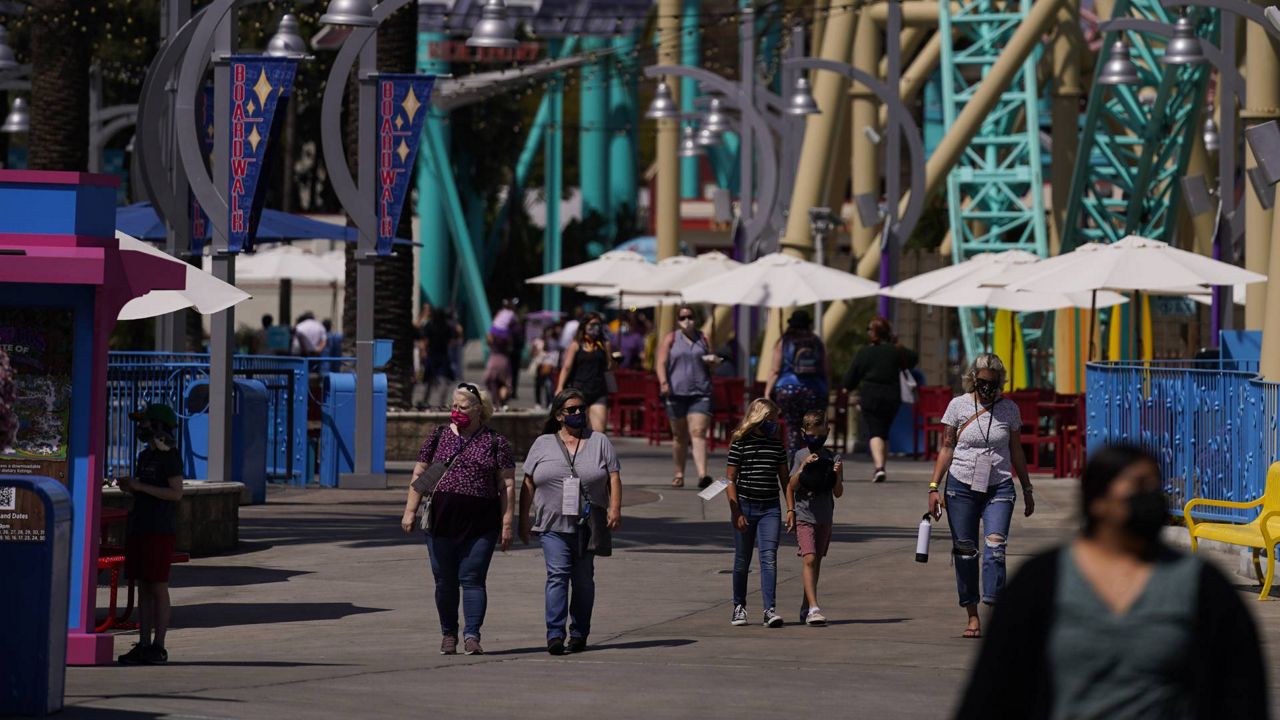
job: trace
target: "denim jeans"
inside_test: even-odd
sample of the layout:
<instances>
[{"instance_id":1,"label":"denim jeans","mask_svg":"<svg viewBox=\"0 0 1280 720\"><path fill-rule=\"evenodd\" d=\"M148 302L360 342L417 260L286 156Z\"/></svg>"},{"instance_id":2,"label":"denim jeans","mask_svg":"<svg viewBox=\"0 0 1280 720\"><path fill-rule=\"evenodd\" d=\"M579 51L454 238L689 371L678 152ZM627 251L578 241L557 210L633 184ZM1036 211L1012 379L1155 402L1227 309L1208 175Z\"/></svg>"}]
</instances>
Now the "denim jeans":
<instances>
[{"instance_id":1,"label":"denim jeans","mask_svg":"<svg viewBox=\"0 0 1280 720\"><path fill-rule=\"evenodd\" d=\"M570 620L569 637L585 639L589 636L595 595L594 574L594 553L580 551L577 533L544 532L539 535L546 565L547 577L545 592L545 614L548 640L565 637L566 620Z\"/></svg>"},{"instance_id":2,"label":"denim jeans","mask_svg":"<svg viewBox=\"0 0 1280 720\"><path fill-rule=\"evenodd\" d=\"M1013 482L1009 481L983 492L975 492L969 486L952 479L946 486L947 515L953 542L953 555L960 605L966 607L975 605L980 601L994 605L1006 578L1006 547L1016 495ZM983 525L981 597L979 595L979 520Z\"/></svg>"},{"instance_id":3,"label":"denim jeans","mask_svg":"<svg viewBox=\"0 0 1280 720\"><path fill-rule=\"evenodd\" d=\"M763 610L775 608L776 574L776 560L781 528L780 504L776 501L755 501L740 497L739 508L748 525L745 533L734 528L735 554L733 572L733 601L735 605L745 605L747 582L753 551L758 546Z\"/></svg>"},{"instance_id":4,"label":"denim jeans","mask_svg":"<svg viewBox=\"0 0 1280 720\"><path fill-rule=\"evenodd\" d=\"M493 533L460 542L444 537L436 538L428 533L426 537L435 584L435 600L440 621L442 635L458 636L458 622L459 586L461 586L461 597L465 621L464 638L480 639L480 630L484 620L487 607L486 577L499 533Z\"/></svg>"}]
</instances>

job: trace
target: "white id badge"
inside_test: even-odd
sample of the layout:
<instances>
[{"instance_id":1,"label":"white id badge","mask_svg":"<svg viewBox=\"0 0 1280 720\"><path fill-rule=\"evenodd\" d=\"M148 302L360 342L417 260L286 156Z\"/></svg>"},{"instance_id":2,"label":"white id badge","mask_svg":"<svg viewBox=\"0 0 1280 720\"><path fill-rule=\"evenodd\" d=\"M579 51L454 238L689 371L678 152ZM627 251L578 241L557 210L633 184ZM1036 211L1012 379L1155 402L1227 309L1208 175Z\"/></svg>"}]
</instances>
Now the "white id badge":
<instances>
[{"instance_id":1,"label":"white id badge","mask_svg":"<svg viewBox=\"0 0 1280 720\"><path fill-rule=\"evenodd\" d=\"M723 492L728 486L730 482L726 479L722 478L714 482L705 489L698 493L698 497L705 501L709 501Z\"/></svg>"},{"instance_id":2,"label":"white id badge","mask_svg":"<svg viewBox=\"0 0 1280 720\"><path fill-rule=\"evenodd\" d=\"M993 469L994 455L989 451L985 451L978 454L975 459L974 466L974 470L970 486L974 492L986 492L988 488L991 474Z\"/></svg>"},{"instance_id":3,"label":"white id badge","mask_svg":"<svg viewBox=\"0 0 1280 720\"><path fill-rule=\"evenodd\" d=\"M575 516L579 515L581 511L580 498L580 478L571 476L563 479L562 484L563 491L562 498L562 514Z\"/></svg>"}]
</instances>

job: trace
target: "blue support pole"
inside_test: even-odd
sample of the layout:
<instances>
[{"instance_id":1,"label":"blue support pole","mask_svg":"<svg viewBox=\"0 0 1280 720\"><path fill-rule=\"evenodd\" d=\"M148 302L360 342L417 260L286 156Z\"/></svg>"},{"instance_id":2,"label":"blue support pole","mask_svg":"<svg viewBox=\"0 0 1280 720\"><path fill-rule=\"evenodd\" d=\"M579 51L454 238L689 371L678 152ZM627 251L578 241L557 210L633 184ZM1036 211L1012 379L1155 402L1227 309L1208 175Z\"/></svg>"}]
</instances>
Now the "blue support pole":
<instances>
[{"instance_id":1,"label":"blue support pole","mask_svg":"<svg viewBox=\"0 0 1280 720\"><path fill-rule=\"evenodd\" d=\"M452 253L449 242L443 189L436 175L428 170L427 153L420 153L418 159L419 166L416 211L419 221L419 241L423 244L419 251L418 272L418 284L420 299L435 306L449 305L452 298L453 268ZM431 58L430 43L448 40L444 33L422 32L419 36L417 72L444 75L449 73L449 62ZM443 139L443 147L447 149L449 145L448 114L430 104L425 125L437 128ZM443 162L448 166L448 160L446 155Z\"/></svg>"},{"instance_id":2,"label":"blue support pole","mask_svg":"<svg viewBox=\"0 0 1280 720\"><path fill-rule=\"evenodd\" d=\"M699 30L700 0L682 0L682 7L680 47L682 64L691 67L699 66L701 55L701 34ZM680 157L681 199L696 199L699 195L699 171L700 157ZM699 93L697 82L691 78L680 78L679 100L682 113L692 113L696 109L695 100Z\"/></svg>"},{"instance_id":3,"label":"blue support pole","mask_svg":"<svg viewBox=\"0 0 1280 720\"><path fill-rule=\"evenodd\" d=\"M734 194L738 193L738 155L740 139L737 133L727 130L721 137L721 145L707 148L709 161L716 178L717 186Z\"/></svg>"},{"instance_id":4,"label":"blue support pole","mask_svg":"<svg viewBox=\"0 0 1280 720\"><path fill-rule=\"evenodd\" d=\"M609 90L608 63L599 59L583 68L580 88L579 183L582 199L582 213L584 218L595 215L607 221L611 216L608 187L608 94ZM588 257L597 257L614 244L607 223L600 236L587 243ZM583 51L598 52L606 49L609 44L608 38L598 37L583 38Z\"/></svg>"},{"instance_id":5,"label":"blue support pole","mask_svg":"<svg viewBox=\"0 0 1280 720\"><path fill-rule=\"evenodd\" d=\"M945 133L943 105L942 77L940 72L935 72L925 85L923 141L926 158L931 156L933 151L941 141Z\"/></svg>"},{"instance_id":6,"label":"blue support pole","mask_svg":"<svg viewBox=\"0 0 1280 720\"><path fill-rule=\"evenodd\" d=\"M465 314L470 336L482 337L492 323L492 315L488 302L485 286L458 191L453 179L449 164L443 129L439 124L428 123L424 140L427 146L421 154L428 159L430 173L434 174L441 188L445 209L444 215L448 226L447 236L452 240L452 247L456 255L470 311Z\"/></svg>"},{"instance_id":7,"label":"blue support pole","mask_svg":"<svg viewBox=\"0 0 1280 720\"><path fill-rule=\"evenodd\" d=\"M638 64L634 55L637 43L636 34L614 37L614 64L609 83L609 125L612 131L609 137L609 191L610 227L614 236L618 231L614 223L620 213L634 213L638 205L637 196L637 82Z\"/></svg>"},{"instance_id":8,"label":"blue support pole","mask_svg":"<svg viewBox=\"0 0 1280 720\"><path fill-rule=\"evenodd\" d=\"M553 272L562 268L562 255L560 221L560 204L563 193L563 74L557 73L551 78L547 91L549 106L549 119L546 129L546 138L544 146L546 219L544 231L543 262L543 273ZM561 292L559 286L543 286L543 309L556 311L560 309Z\"/></svg>"}]
</instances>

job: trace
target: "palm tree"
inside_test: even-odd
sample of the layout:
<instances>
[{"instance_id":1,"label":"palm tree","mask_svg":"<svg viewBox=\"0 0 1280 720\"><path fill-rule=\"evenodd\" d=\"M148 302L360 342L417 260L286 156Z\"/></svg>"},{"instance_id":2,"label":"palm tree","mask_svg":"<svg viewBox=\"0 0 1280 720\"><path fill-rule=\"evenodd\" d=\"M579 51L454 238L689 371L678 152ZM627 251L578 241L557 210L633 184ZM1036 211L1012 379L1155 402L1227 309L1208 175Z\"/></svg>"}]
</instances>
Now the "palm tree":
<instances>
[{"instance_id":1,"label":"palm tree","mask_svg":"<svg viewBox=\"0 0 1280 720\"><path fill-rule=\"evenodd\" d=\"M89 4L76 0L31 0L29 8L31 60L32 64L28 168L38 170L85 171L88 163L89 91L89 72L92 54L91 47L92 19L97 15L86 11Z\"/></svg>"},{"instance_id":2,"label":"palm tree","mask_svg":"<svg viewBox=\"0 0 1280 720\"><path fill-rule=\"evenodd\" d=\"M413 381L413 351L415 335L412 313L412 299L416 289L416 276L411 248L397 248L395 254L377 259L374 294L375 312L374 337L392 339L393 355L385 370L388 382L388 406L404 408L410 407ZM378 31L377 64L380 72L414 72L416 63L417 37L417 3L410 3L383 22ZM354 354L356 319L356 268L354 243L347 243L346 248L345 288L343 310L344 354ZM356 151L358 146L357 124L352 121L358 115L356 86L353 81L347 93L347 134L348 164L354 169L357 165ZM412 237L412 212L406 211L401 217L397 237Z\"/></svg>"}]
</instances>

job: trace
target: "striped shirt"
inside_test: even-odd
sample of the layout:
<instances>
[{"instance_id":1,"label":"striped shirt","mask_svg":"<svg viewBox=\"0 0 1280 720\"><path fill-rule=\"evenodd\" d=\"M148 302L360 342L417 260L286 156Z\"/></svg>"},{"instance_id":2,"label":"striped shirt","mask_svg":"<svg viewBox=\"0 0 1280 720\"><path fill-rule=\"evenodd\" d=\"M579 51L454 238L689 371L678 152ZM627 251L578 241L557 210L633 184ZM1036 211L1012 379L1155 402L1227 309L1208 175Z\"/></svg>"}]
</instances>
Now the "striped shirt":
<instances>
[{"instance_id":1,"label":"striped shirt","mask_svg":"<svg viewBox=\"0 0 1280 720\"><path fill-rule=\"evenodd\" d=\"M738 469L736 484L737 493L740 497L756 501L774 502L778 500L780 488L778 477L780 466L785 475L787 463L787 455L781 440L773 437L767 438L753 433L731 443L728 453L727 465Z\"/></svg>"}]
</instances>

